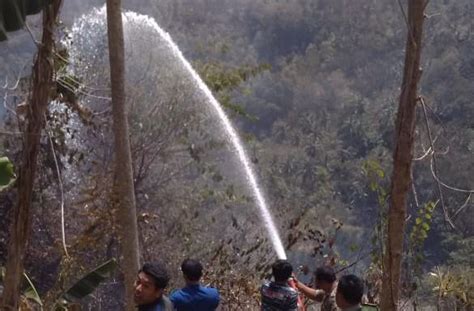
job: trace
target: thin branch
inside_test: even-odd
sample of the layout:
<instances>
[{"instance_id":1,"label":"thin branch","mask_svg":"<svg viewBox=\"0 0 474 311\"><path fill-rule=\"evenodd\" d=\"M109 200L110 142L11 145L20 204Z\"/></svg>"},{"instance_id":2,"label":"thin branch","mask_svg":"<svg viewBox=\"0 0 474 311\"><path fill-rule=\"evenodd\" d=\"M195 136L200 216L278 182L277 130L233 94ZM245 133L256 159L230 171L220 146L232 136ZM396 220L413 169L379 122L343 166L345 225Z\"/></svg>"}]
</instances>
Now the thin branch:
<instances>
[{"instance_id":1,"label":"thin branch","mask_svg":"<svg viewBox=\"0 0 474 311\"><path fill-rule=\"evenodd\" d=\"M352 263L345 266L341 268L335 272L337 274L348 269L352 267L358 263L362 260L368 257L372 254L373 250L372 250L366 254L362 256L360 256L353 262Z\"/></svg>"},{"instance_id":2,"label":"thin branch","mask_svg":"<svg viewBox=\"0 0 474 311\"><path fill-rule=\"evenodd\" d=\"M415 203L418 211L420 205L419 204L418 196L417 193L414 181L413 174L413 168L411 171L411 180L412 190L415 201Z\"/></svg>"},{"instance_id":3,"label":"thin branch","mask_svg":"<svg viewBox=\"0 0 474 311\"><path fill-rule=\"evenodd\" d=\"M61 174L59 167L57 158L52 138L50 133L50 129L46 116L44 116L45 122L46 131L49 141L56 169L59 184L60 196L61 218L62 245L65 253L66 257L69 257L68 251L67 251L65 231L64 200L64 195L63 184Z\"/></svg>"},{"instance_id":4,"label":"thin branch","mask_svg":"<svg viewBox=\"0 0 474 311\"><path fill-rule=\"evenodd\" d=\"M107 100L111 100L111 98L109 97L94 95L90 93L85 92L78 88L76 90L75 87L71 85L64 80L60 79L57 79L57 81L60 85L64 87L68 90L74 93L78 92L79 93L88 97L99 99Z\"/></svg>"},{"instance_id":5,"label":"thin branch","mask_svg":"<svg viewBox=\"0 0 474 311\"><path fill-rule=\"evenodd\" d=\"M471 198L472 194L473 193L469 193L469 194L463 205L454 213L452 217L453 219L457 218L457 217L462 210L467 206Z\"/></svg>"},{"instance_id":6,"label":"thin branch","mask_svg":"<svg viewBox=\"0 0 474 311\"><path fill-rule=\"evenodd\" d=\"M426 0L426 1L423 7L423 10L424 12L427 7L430 1L431 0Z\"/></svg>"},{"instance_id":7,"label":"thin branch","mask_svg":"<svg viewBox=\"0 0 474 311\"><path fill-rule=\"evenodd\" d=\"M436 16L441 16L441 13L436 13L429 15L425 14L425 18L428 19L429 19Z\"/></svg>"},{"instance_id":8,"label":"thin branch","mask_svg":"<svg viewBox=\"0 0 474 311\"><path fill-rule=\"evenodd\" d=\"M400 0L398 0L398 3L403 16L403 17L408 29L410 29L410 27L406 13ZM410 33L411 35L411 30Z\"/></svg>"},{"instance_id":9,"label":"thin branch","mask_svg":"<svg viewBox=\"0 0 474 311\"><path fill-rule=\"evenodd\" d=\"M433 152L431 148L432 147L428 148L424 154L419 157L413 158L412 161L420 161L424 159L428 156L434 155L433 154Z\"/></svg>"},{"instance_id":10,"label":"thin branch","mask_svg":"<svg viewBox=\"0 0 474 311\"><path fill-rule=\"evenodd\" d=\"M438 115L434 110L428 103L424 102L424 104L427 109L431 114L431 116L435 118L438 122L439 126L440 126L442 131L439 132L442 133L447 133L447 129L445 128L444 123ZM449 146L448 147L449 149Z\"/></svg>"},{"instance_id":11,"label":"thin branch","mask_svg":"<svg viewBox=\"0 0 474 311\"><path fill-rule=\"evenodd\" d=\"M96 112L92 112L92 115L96 116L105 114L111 112L111 107L107 108L104 110Z\"/></svg>"},{"instance_id":12,"label":"thin branch","mask_svg":"<svg viewBox=\"0 0 474 311\"><path fill-rule=\"evenodd\" d=\"M441 185L446 188L457 192L468 193L474 193L474 189L463 189L452 186L449 185L443 182L438 176L435 170L434 171L433 159L431 162L431 171L434 179Z\"/></svg>"},{"instance_id":13,"label":"thin branch","mask_svg":"<svg viewBox=\"0 0 474 311\"><path fill-rule=\"evenodd\" d=\"M25 62L19 72L18 71L18 76L15 83L12 87L8 87L7 83L6 85L6 89L7 88L10 90L14 90L18 87L20 80L21 82L21 77L23 72L25 68L27 63Z\"/></svg>"},{"instance_id":14,"label":"thin branch","mask_svg":"<svg viewBox=\"0 0 474 311\"><path fill-rule=\"evenodd\" d=\"M26 63L24 63L21 69L18 74L16 81L12 87L9 87L8 84L8 77L5 78L5 84L2 88L6 91L5 92L3 100L3 106L14 115L16 116L17 115L15 110L12 108L8 106L7 101L9 95L8 94L8 90L12 91L16 89L17 89L18 86L21 79L22 74L25 67L26 67Z\"/></svg>"},{"instance_id":15,"label":"thin branch","mask_svg":"<svg viewBox=\"0 0 474 311\"><path fill-rule=\"evenodd\" d=\"M18 115L15 113L17 112L13 110L7 103L8 96L8 92L6 90L5 93L3 100L3 105L5 108L5 109L9 111L15 116Z\"/></svg>"},{"instance_id":16,"label":"thin branch","mask_svg":"<svg viewBox=\"0 0 474 311\"><path fill-rule=\"evenodd\" d=\"M41 44L41 42L36 39L34 35L27 22L26 20L25 23L25 27L30 35L32 39L32 40L37 47L39 47Z\"/></svg>"},{"instance_id":17,"label":"thin branch","mask_svg":"<svg viewBox=\"0 0 474 311\"><path fill-rule=\"evenodd\" d=\"M428 135L430 143L430 147L433 151L433 155L432 155L430 164L432 173L433 173L433 178L436 174L437 170L436 159L436 155L434 145L434 143L429 125L426 109L423 97L419 96L419 100L422 105L426 128ZM444 196L442 190L441 183L435 178L437 182L438 191L441 204L445 220L449 224L452 229L456 229L456 228L450 217L444 202Z\"/></svg>"},{"instance_id":18,"label":"thin branch","mask_svg":"<svg viewBox=\"0 0 474 311\"><path fill-rule=\"evenodd\" d=\"M425 152L424 154L419 157L413 158L412 161L420 161L425 159L425 158L434 154L434 152L430 146ZM446 155L449 151L449 145L444 152L437 151L436 154L442 155ZM436 143L437 140L439 136L438 136L433 139L433 143Z\"/></svg>"},{"instance_id":19,"label":"thin branch","mask_svg":"<svg viewBox=\"0 0 474 311\"><path fill-rule=\"evenodd\" d=\"M85 84L80 81L73 76L72 75L68 75L67 78L78 85L78 87L88 89L95 91L105 91L110 92L110 88L104 86L99 88L93 87ZM70 62L59 54L57 53L55 53L56 58L57 57L61 60L68 64L70 64ZM68 74L67 73L69 72L66 70L61 70L57 72Z\"/></svg>"},{"instance_id":20,"label":"thin branch","mask_svg":"<svg viewBox=\"0 0 474 311\"><path fill-rule=\"evenodd\" d=\"M19 132L9 131L1 129L0 130L0 134L7 135L18 136L16 135L20 136L25 134L24 132L20 132L19 130ZM37 135L36 133L35 135Z\"/></svg>"},{"instance_id":21,"label":"thin branch","mask_svg":"<svg viewBox=\"0 0 474 311\"><path fill-rule=\"evenodd\" d=\"M432 170L432 174L435 180L441 184L443 186L448 189L459 192L466 193L474 193L474 189L463 189L448 185L439 178L437 174L435 174L433 168ZM430 106L430 105L424 102L424 100L420 100L424 108L427 108L436 119L441 122L440 126L445 133L447 131L446 130L441 120L438 116ZM444 155L448 153L449 151L449 145L446 150L447 151L441 152L436 151L436 154Z\"/></svg>"}]
</instances>

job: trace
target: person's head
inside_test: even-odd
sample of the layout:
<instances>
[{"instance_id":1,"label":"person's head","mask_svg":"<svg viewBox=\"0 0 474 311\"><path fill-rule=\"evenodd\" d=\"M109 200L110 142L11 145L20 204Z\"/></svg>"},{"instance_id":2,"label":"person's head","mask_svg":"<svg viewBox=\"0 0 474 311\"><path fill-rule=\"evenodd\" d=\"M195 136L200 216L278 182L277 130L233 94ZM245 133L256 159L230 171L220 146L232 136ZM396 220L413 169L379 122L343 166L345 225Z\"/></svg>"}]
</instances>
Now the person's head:
<instances>
[{"instance_id":1,"label":"person's head","mask_svg":"<svg viewBox=\"0 0 474 311\"><path fill-rule=\"evenodd\" d=\"M164 290L168 284L169 280L169 276L167 271L163 264L156 262L149 263L145 263L139 271L135 285L134 300L137 305L145 305L150 304L161 298Z\"/></svg>"},{"instance_id":2,"label":"person's head","mask_svg":"<svg viewBox=\"0 0 474 311\"><path fill-rule=\"evenodd\" d=\"M336 294L336 303L339 308L343 309L360 304L363 295L364 289L363 281L358 277L354 275L346 275L341 277L338 283Z\"/></svg>"},{"instance_id":3,"label":"person's head","mask_svg":"<svg viewBox=\"0 0 474 311\"><path fill-rule=\"evenodd\" d=\"M286 260L278 259L272 266L272 274L274 278L275 282L285 282L289 279L292 274L293 270L292 265Z\"/></svg>"},{"instance_id":4,"label":"person's head","mask_svg":"<svg viewBox=\"0 0 474 311\"><path fill-rule=\"evenodd\" d=\"M182 262L181 267L181 269L185 280L189 283L194 283L199 282L199 281L202 276L203 272L203 268L200 262L196 260L192 259L186 259Z\"/></svg>"},{"instance_id":5,"label":"person's head","mask_svg":"<svg viewBox=\"0 0 474 311\"><path fill-rule=\"evenodd\" d=\"M336 280L336 275L334 269L328 266L322 266L317 268L314 275L315 275L315 288L323 290L328 293L332 291L333 285Z\"/></svg>"}]
</instances>

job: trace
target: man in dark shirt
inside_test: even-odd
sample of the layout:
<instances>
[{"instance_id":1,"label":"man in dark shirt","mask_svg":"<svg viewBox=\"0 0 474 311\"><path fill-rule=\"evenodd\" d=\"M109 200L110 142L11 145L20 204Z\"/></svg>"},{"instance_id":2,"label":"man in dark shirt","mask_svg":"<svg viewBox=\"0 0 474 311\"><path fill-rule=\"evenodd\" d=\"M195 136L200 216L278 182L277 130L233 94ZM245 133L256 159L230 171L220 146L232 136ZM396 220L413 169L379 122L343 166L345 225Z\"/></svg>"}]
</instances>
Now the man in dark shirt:
<instances>
[{"instance_id":1,"label":"man in dark shirt","mask_svg":"<svg viewBox=\"0 0 474 311\"><path fill-rule=\"evenodd\" d=\"M293 269L290 263L285 260L277 260L272 266L272 272L274 281L264 283L261 288L261 296L262 302L261 311L297 311L298 307L297 303L298 299L298 294L296 290L289 286L288 281L292 274Z\"/></svg>"},{"instance_id":2,"label":"man in dark shirt","mask_svg":"<svg viewBox=\"0 0 474 311\"><path fill-rule=\"evenodd\" d=\"M338 283L336 293L336 303L340 310L345 311L362 311L361 302L362 297L364 292L364 288L363 281L355 275L346 275L341 277Z\"/></svg>"},{"instance_id":3,"label":"man in dark shirt","mask_svg":"<svg viewBox=\"0 0 474 311\"><path fill-rule=\"evenodd\" d=\"M321 303L320 311L338 311L336 304L335 299L337 284L336 276L335 272L332 267L326 266L321 266L316 269L315 274L315 281L314 288L309 287L295 279L295 284L297 289L301 292L307 297L317 302Z\"/></svg>"},{"instance_id":4,"label":"man in dark shirt","mask_svg":"<svg viewBox=\"0 0 474 311\"><path fill-rule=\"evenodd\" d=\"M138 273L135 285L134 300L137 305L139 311L172 311L173 307L170 301L163 293L169 281L169 276L165 268L161 263L154 262L152 263L145 263Z\"/></svg>"},{"instance_id":5,"label":"man in dark shirt","mask_svg":"<svg viewBox=\"0 0 474 311\"><path fill-rule=\"evenodd\" d=\"M220 298L218 291L214 288L202 286L200 283L200 279L202 276L203 267L199 261L192 259L187 259L182 262L181 268L186 285L185 287L172 293L170 299L177 311L214 311L218 306Z\"/></svg>"}]
</instances>

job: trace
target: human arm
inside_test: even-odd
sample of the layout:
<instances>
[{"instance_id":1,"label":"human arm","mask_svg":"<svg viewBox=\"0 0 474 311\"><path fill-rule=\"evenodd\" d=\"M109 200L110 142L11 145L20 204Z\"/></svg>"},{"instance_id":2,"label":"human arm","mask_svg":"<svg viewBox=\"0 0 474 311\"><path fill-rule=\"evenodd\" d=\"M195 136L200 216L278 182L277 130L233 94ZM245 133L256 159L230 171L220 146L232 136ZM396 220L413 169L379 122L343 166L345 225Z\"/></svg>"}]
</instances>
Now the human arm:
<instances>
[{"instance_id":1,"label":"human arm","mask_svg":"<svg viewBox=\"0 0 474 311\"><path fill-rule=\"evenodd\" d=\"M308 298L317 302L322 302L323 299L326 293L322 290L315 289L308 286L300 282L295 278L294 279L296 288Z\"/></svg>"}]
</instances>

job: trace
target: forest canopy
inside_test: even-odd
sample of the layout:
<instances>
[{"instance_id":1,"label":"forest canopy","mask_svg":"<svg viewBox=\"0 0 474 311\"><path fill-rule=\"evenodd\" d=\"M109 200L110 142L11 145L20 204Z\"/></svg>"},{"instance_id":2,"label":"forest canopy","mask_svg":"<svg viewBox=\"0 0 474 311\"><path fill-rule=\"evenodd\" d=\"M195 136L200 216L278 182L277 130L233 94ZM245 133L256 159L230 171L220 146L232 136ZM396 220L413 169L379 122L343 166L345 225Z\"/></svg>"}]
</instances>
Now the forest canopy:
<instances>
[{"instance_id":1,"label":"forest canopy","mask_svg":"<svg viewBox=\"0 0 474 311\"><path fill-rule=\"evenodd\" d=\"M124 9L149 16L168 32L225 108L245 144L293 265L314 268L330 259L339 269L360 274L377 285L388 205L398 99L400 95L407 30L406 9L396 1L304 0L161 0L157 1L123 0ZM172 75L174 65L159 57L160 45L147 28L135 28L127 33L137 41L129 49L127 69L130 136L141 247L145 261L159 256L174 272L183 258L193 253L208 264L210 282L222 288L228 305L255 306L259 299L246 297L267 274L275 256L244 178L221 130L187 80ZM471 0L430 0L425 13L419 94L424 103L417 108L412 184L409 190L403 282L405 299L431 305L442 303L446 311L454 305L472 307L474 244L473 210L474 168L474 5ZM73 0L64 2L58 31L57 94L47 116L47 134L42 138L39 170L33 201L33 227L26 268L41 295L69 286L73 277L96 266L117 253L111 202L112 164L111 120L105 30L83 16L104 5L102 0ZM0 43L0 63L1 99L0 156L7 156L18 168L21 145L15 132L21 130L22 114L15 114L28 97L28 87L36 45L30 35L40 38L41 28L36 17L28 17L32 34L25 30L9 33L7 41ZM14 188L0 193L0 267L6 260L9 218L16 200ZM65 261L61 248L60 209L61 195L65 203L66 233L72 260ZM432 289L450 277L457 282L446 285L446 301L440 302L441 288L434 295ZM113 305L113 282L103 286L98 297L111 295L108 304ZM171 288L178 287L179 275L172 275ZM58 187L58 170L64 182L62 194ZM83 303L95 307L98 300L91 298ZM252 275L251 285L245 285L245 275ZM74 28L83 23L83 34ZM21 15L30 14L28 5Z\"/></svg>"}]
</instances>

